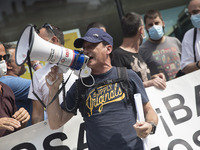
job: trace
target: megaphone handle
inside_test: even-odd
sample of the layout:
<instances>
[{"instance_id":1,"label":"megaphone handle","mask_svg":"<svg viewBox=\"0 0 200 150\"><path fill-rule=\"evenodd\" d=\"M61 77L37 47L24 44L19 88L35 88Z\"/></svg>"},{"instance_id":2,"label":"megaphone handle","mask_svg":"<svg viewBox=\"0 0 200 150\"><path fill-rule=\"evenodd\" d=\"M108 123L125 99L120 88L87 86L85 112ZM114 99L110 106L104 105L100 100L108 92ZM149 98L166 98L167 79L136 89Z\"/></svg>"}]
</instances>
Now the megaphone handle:
<instances>
[{"instance_id":1,"label":"megaphone handle","mask_svg":"<svg viewBox=\"0 0 200 150\"><path fill-rule=\"evenodd\" d=\"M59 71L57 72L62 73L67 72L69 68L67 67L65 67L65 69L60 66L57 67L59 67ZM53 85L54 82L58 79L58 75L56 75L56 80L54 81L49 81L51 80L47 79L48 84Z\"/></svg>"},{"instance_id":2,"label":"megaphone handle","mask_svg":"<svg viewBox=\"0 0 200 150\"><path fill-rule=\"evenodd\" d=\"M49 85L53 85L54 82L58 79L58 75L56 75L56 80L54 81L50 81L48 78L47 81Z\"/></svg>"}]
</instances>

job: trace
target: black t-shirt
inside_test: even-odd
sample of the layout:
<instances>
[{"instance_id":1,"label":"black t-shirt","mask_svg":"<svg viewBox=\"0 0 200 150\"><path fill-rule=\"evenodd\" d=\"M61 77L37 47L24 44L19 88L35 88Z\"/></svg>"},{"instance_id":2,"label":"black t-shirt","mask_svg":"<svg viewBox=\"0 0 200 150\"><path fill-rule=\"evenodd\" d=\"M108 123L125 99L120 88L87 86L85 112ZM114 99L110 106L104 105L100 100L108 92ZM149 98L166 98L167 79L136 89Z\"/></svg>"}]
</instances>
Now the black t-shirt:
<instances>
[{"instance_id":1,"label":"black t-shirt","mask_svg":"<svg viewBox=\"0 0 200 150\"><path fill-rule=\"evenodd\" d=\"M113 54L112 59L112 65L118 67L127 67L127 69L131 69L135 71L139 76L142 80L143 82L151 79L150 71L146 64L142 58L139 54L140 53L134 53L126 51L120 48L116 48L112 53Z\"/></svg>"}]
</instances>

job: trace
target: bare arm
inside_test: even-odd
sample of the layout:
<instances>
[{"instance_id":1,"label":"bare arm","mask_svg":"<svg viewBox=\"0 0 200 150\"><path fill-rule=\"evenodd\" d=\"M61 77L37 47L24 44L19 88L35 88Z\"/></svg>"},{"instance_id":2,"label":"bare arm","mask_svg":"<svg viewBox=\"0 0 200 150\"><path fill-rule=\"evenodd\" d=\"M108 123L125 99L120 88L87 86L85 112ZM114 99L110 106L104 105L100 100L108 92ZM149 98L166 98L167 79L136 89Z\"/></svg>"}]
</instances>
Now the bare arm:
<instances>
[{"instance_id":1,"label":"bare arm","mask_svg":"<svg viewBox=\"0 0 200 150\"><path fill-rule=\"evenodd\" d=\"M152 129L152 125L148 122L153 122L156 126L158 123L158 117L156 113L152 107L150 103L150 102L145 103L147 104L143 104L144 113L146 121L147 122L137 122L133 127L135 128L137 135L141 138L146 138L150 133Z\"/></svg>"},{"instance_id":2,"label":"bare arm","mask_svg":"<svg viewBox=\"0 0 200 150\"><path fill-rule=\"evenodd\" d=\"M44 108L41 103L37 100L32 100L33 107L32 116L32 124L34 124L40 122L44 120Z\"/></svg>"},{"instance_id":3,"label":"bare arm","mask_svg":"<svg viewBox=\"0 0 200 150\"><path fill-rule=\"evenodd\" d=\"M66 122L72 118L74 114L73 113L69 113L63 110L60 106L59 102L59 98L57 97L55 101L48 106L47 109L48 119L50 126L51 129L57 129L64 125ZM55 66L51 68L51 72L46 76L46 83L49 88L49 100L52 100L55 95L59 89L59 85L61 84L63 77L62 78L62 73L58 73L58 68L59 67ZM47 81L47 79L51 81L55 81L51 86Z\"/></svg>"},{"instance_id":4,"label":"bare arm","mask_svg":"<svg viewBox=\"0 0 200 150\"><path fill-rule=\"evenodd\" d=\"M146 87L155 86L157 88L161 89L165 89L166 87L166 81L164 77L164 79L159 76L154 76L154 78L150 80L143 82L145 89Z\"/></svg>"},{"instance_id":5,"label":"bare arm","mask_svg":"<svg viewBox=\"0 0 200 150\"><path fill-rule=\"evenodd\" d=\"M187 74L188 73L190 73L199 69L200 69L200 65L199 60L198 63L196 62L189 64L188 65L184 67L182 71ZM199 67L199 68L197 67L198 65Z\"/></svg>"},{"instance_id":6,"label":"bare arm","mask_svg":"<svg viewBox=\"0 0 200 150\"><path fill-rule=\"evenodd\" d=\"M151 102L147 102L147 103L143 105L144 113L146 120L146 122L153 122L156 126L158 123L158 117L156 113L152 107L150 103Z\"/></svg>"}]
</instances>

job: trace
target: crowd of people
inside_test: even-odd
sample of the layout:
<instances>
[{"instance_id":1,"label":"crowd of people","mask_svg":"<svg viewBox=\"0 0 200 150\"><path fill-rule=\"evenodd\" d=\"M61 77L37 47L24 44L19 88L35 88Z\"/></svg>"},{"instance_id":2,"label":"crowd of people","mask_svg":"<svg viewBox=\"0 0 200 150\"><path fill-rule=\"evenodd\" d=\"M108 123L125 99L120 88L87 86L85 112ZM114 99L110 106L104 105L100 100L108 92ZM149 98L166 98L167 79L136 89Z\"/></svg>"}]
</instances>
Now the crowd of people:
<instances>
[{"instance_id":1,"label":"crowd of people","mask_svg":"<svg viewBox=\"0 0 200 150\"><path fill-rule=\"evenodd\" d=\"M66 80L71 71L70 66L65 73L60 73L58 65L48 63L43 67L38 60L31 61L31 67L35 70L32 81L19 77L26 72L25 65L18 66L15 61L16 44L0 43L0 98L1 103L0 108L0 137L4 136L20 129L42 121L48 119L49 123L51 129L56 129L61 127L73 117L79 109L86 125L86 133L88 148L92 150L129 149L143 150L143 146L141 138L145 138L150 134L154 134L158 121L158 116L152 107L145 90L146 87L153 86L162 90L166 89L166 82L176 78L179 72L186 74L200 69L200 47L199 43L200 39L200 22L200 0L191 0L188 5L188 9L191 21L194 27L185 33L182 43L176 38L165 35L165 23L159 11L155 10L148 10L145 14L143 19L138 13L130 12L124 15L121 21L123 40L119 47L113 50L113 39L104 25L98 22L93 22L88 25L84 36L75 40L73 45L77 48L82 48L84 55L90 57L87 65L91 70L91 77L87 77L81 80L77 75L73 73L61 92L50 105L48 105L57 93ZM62 47L64 44L64 36L61 29L51 24L45 24L36 30L38 35L46 41ZM137 115L133 95L140 92L143 105L145 118L145 122L141 122L137 121ZM123 73L127 75L125 80L119 80L120 73L118 68L126 68ZM117 94L111 97L108 96L112 90ZM145 31L147 31L148 38L144 43ZM94 86L84 87L83 82L90 86L95 82ZM122 86L122 82L128 86L127 90ZM54 84L48 84L50 80ZM46 109L43 105L48 106Z\"/></svg>"}]
</instances>

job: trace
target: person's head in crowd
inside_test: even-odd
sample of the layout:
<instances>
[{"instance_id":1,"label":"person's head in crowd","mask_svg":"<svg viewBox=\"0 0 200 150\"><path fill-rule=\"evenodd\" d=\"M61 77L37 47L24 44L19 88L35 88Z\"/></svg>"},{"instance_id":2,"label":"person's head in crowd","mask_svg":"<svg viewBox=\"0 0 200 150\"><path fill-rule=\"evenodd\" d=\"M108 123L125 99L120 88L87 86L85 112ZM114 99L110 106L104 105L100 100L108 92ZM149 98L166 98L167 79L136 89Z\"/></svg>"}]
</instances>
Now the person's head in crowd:
<instances>
[{"instance_id":1,"label":"person's head in crowd","mask_svg":"<svg viewBox=\"0 0 200 150\"><path fill-rule=\"evenodd\" d=\"M7 66L6 61L9 57L8 53L7 55L6 53L4 45L0 42L0 77L1 77L7 74Z\"/></svg>"},{"instance_id":2,"label":"person's head in crowd","mask_svg":"<svg viewBox=\"0 0 200 150\"><path fill-rule=\"evenodd\" d=\"M98 22L90 22L92 23L88 24L86 31L87 31L91 28L99 28L104 30L104 32L106 32L106 28L102 23Z\"/></svg>"},{"instance_id":3,"label":"person's head in crowd","mask_svg":"<svg viewBox=\"0 0 200 150\"><path fill-rule=\"evenodd\" d=\"M87 66L91 68L93 73L96 71L98 72L99 71L99 67L101 68L102 66L106 67L110 67L111 58L110 55L112 51L113 43L113 38L106 32L99 28L90 28L87 32L84 37L79 38L75 40L74 45L77 48L83 48L84 53L88 56L90 57Z\"/></svg>"},{"instance_id":4,"label":"person's head in crowd","mask_svg":"<svg viewBox=\"0 0 200 150\"><path fill-rule=\"evenodd\" d=\"M200 0L191 0L189 3L188 7L188 11L191 17L190 18L192 23L194 27L199 28L200 28Z\"/></svg>"},{"instance_id":5,"label":"person's head in crowd","mask_svg":"<svg viewBox=\"0 0 200 150\"><path fill-rule=\"evenodd\" d=\"M37 30L39 36L45 40L57 45L63 46L64 44L64 37L63 33L61 29L51 24L46 23L40 28L38 29L40 30Z\"/></svg>"},{"instance_id":6,"label":"person's head in crowd","mask_svg":"<svg viewBox=\"0 0 200 150\"><path fill-rule=\"evenodd\" d=\"M9 58L9 54L6 54L6 50L3 43L0 42L0 61L5 60L6 62Z\"/></svg>"},{"instance_id":7,"label":"person's head in crowd","mask_svg":"<svg viewBox=\"0 0 200 150\"><path fill-rule=\"evenodd\" d=\"M143 39L145 36L144 26L143 21L140 15L136 13L132 12L131 12L129 13L128 13L124 16L122 18L122 22L121 22L123 38L129 38L138 36L140 39L140 46L142 43Z\"/></svg>"},{"instance_id":8,"label":"person's head in crowd","mask_svg":"<svg viewBox=\"0 0 200 150\"><path fill-rule=\"evenodd\" d=\"M6 75L7 73L7 66L6 62L9 58L10 57L9 54L6 54L6 51L4 46L3 43L0 42L0 77Z\"/></svg>"},{"instance_id":9,"label":"person's head in crowd","mask_svg":"<svg viewBox=\"0 0 200 150\"><path fill-rule=\"evenodd\" d=\"M165 24L161 15L159 11L157 10L149 10L145 13L144 18L145 28L149 36L150 40L156 41L160 41L163 37L164 36L164 32Z\"/></svg>"},{"instance_id":10,"label":"person's head in crowd","mask_svg":"<svg viewBox=\"0 0 200 150\"><path fill-rule=\"evenodd\" d=\"M6 43L4 44L6 51L6 53L9 54L10 57L9 58L6 62L7 62L7 75L18 76L19 76L23 75L26 71L25 65L18 66L15 61L15 54L16 48L16 44L12 44Z\"/></svg>"}]
</instances>

